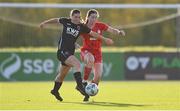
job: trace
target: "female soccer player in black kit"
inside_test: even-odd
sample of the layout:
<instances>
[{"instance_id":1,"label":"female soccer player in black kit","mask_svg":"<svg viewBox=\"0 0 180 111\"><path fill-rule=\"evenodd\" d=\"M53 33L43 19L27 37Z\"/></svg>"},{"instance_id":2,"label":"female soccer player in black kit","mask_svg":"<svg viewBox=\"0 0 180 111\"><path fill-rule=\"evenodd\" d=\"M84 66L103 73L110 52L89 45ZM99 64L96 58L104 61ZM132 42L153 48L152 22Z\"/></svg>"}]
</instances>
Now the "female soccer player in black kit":
<instances>
[{"instance_id":1,"label":"female soccer player in black kit","mask_svg":"<svg viewBox=\"0 0 180 111\"><path fill-rule=\"evenodd\" d=\"M63 17L59 18L53 18L45 21L40 24L40 28L42 28L47 24L59 23L63 25L63 31L59 41L57 54L57 58L61 61L62 66L59 73L55 79L55 82L54 87L51 91L51 94L55 96L57 100L63 101L62 97L61 97L59 92L58 92L62 84L64 77L61 76L61 73L67 73L68 70L72 67L74 67L75 71L74 76L75 79L77 84L77 88L80 93L86 97L88 97L89 96L85 93L85 89L82 83L82 79L80 69L80 63L78 59L74 56L75 50L75 43L80 34L87 33L91 35L91 36L95 38L104 40L106 43L107 44L112 44L113 42L111 39L107 38L104 37L94 32L82 23L81 22L81 14L79 10L75 9L73 10L72 10L70 14L70 18ZM85 99L84 101L86 101Z\"/></svg>"}]
</instances>

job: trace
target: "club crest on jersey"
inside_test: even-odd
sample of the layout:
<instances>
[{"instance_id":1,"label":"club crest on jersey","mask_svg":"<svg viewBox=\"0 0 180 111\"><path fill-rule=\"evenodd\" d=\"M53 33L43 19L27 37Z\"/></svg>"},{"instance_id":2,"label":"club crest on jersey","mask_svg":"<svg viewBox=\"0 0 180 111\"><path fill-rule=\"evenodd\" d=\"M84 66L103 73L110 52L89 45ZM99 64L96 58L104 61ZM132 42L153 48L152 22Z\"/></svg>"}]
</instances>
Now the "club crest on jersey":
<instances>
[{"instance_id":1,"label":"club crest on jersey","mask_svg":"<svg viewBox=\"0 0 180 111\"><path fill-rule=\"evenodd\" d=\"M66 33L74 36L75 37L77 37L79 33L79 31L70 27L67 27L67 29Z\"/></svg>"},{"instance_id":2,"label":"club crest on jersey","mask_svg":"<svg viewBox=\"0 0 180 111\"><path fill-rule=\"evenodd\" d=\"M80 30L80 26L77 26L77 29Z\"/></svg>"},{"instance_id":3,"label":"club crest on jersey","mask_svg":"<svg viewBox=\"0 0 180 111\"><path fill-rule=\"evenodd\" d=\"M101 31L99 30L96 31L98 32L96 33L101 34Z\"/></svg>"}]
</instances>

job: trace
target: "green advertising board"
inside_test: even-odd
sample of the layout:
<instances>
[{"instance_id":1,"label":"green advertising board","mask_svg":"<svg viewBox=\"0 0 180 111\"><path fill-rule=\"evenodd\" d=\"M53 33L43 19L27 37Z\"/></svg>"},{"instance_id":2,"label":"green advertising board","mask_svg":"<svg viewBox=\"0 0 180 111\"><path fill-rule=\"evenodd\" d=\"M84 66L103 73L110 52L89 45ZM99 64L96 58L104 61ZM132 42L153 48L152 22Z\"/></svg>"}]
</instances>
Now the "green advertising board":
<instances>
[{"instance_id":1,"label":"green advertising board","mask_svg":"<svg viewBox=\"0 0 180 111\"><path fill-rule=\"evenodd\" d=\"M125 66L124 70L125 74L125 79L132 80L180 80L180 58L178 53L176 52L129 52L124 54L125 60Z\"/></svg>"},{"instance_id":2,"label":"green advertising board","mask_svg":"<svg viewBox=\"0 0 180 111\"><path fill-rule=\"evenodd\" d=\"M55 76L56 76L58 71L61 66L60 62L58 61L56 57L56 53L52 52L5 52L1 52L0 55L0 80L3 81L50 81L54 80ZM124 63L123 54L121 53L103 53L103 75L102 79L105 80L120 80L124 79ZM73 80L73 70L72 68L66 78L66 80ZM84 64L83 63L81 64L82 68L82 73ZM76 53L76 55L79 59L79 53Z\"/></svg>"}]
</instances>

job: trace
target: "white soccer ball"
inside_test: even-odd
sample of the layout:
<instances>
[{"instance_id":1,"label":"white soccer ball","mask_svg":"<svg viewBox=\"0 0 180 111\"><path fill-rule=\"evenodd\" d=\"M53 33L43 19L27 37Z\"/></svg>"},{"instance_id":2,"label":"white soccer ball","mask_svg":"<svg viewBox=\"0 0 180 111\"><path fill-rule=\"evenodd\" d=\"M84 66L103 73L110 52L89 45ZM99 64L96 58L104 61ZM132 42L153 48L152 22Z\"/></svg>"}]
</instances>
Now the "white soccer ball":
<instances>
[{"instance_id":1,"label":"white soccer ball","mask_svg":"<svg viewBox=\"0 0 180 111\"><path fill-rule=\"evenodd\" d=\"M98 91L99 90L97 85L94 83L89 83L85 88L86 93L90 96L94 96L97 95Z\"/></svg>"}]
</instances>

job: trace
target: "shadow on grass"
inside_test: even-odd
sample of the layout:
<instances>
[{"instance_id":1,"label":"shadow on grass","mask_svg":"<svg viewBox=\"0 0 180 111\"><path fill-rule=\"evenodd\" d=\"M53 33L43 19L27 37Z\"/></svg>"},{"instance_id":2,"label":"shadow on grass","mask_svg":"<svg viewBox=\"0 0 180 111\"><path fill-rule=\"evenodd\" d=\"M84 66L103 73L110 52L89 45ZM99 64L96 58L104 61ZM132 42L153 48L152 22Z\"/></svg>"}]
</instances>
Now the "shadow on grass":
<instances>
[{"instance_id":1,"label":"shadow on grass","mask_svg":"<svg viewBox=\"0 0 180 111\"><path fill-rule=\"evenodd\" d=\"M140 107L150 106L150 105L136 104L130 104L124 103L110 102L98 102L92 101L90 102L85 103L81 102L61 102L64 103L78 104L85 105L99 106L115 107L129 107L133 106Z\"/></svg>"}]
</instances>

